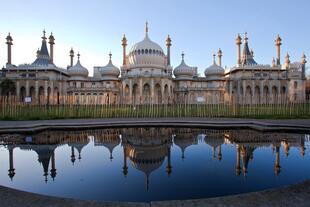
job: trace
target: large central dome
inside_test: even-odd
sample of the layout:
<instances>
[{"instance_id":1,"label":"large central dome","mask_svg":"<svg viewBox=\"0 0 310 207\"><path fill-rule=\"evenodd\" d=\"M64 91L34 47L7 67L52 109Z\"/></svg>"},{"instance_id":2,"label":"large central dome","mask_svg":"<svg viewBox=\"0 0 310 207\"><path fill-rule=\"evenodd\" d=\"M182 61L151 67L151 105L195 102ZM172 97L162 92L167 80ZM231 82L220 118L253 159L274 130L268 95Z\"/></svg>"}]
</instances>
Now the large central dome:
<instances>
[{"instance_id":1,"label":"large central dome","mask_svg":"<svg viewBox=\"0 0 310 207\"><path fill-rule=\"evenodd\" d=\"M145 38L140 42L136 43L131 49L128 55L128 60L130 65L148 64L157 65L165 65L166 61L166 57L164 53L162 48L156 43L151 40L150 39L148 35L148 27L146 23L146 25Z\"/></svg>"}]
</instances>

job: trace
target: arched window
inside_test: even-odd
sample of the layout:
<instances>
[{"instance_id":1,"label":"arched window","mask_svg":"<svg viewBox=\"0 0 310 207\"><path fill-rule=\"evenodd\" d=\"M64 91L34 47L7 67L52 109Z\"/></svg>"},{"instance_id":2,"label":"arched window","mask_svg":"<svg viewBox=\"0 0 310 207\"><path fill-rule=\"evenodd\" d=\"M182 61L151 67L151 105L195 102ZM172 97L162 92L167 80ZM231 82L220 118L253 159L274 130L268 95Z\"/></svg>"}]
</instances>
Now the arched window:
<instances>
[{"instance_id":1,"label":"arched window","mask_svg":"<svg viewBox=\"0 0 310 207\"><path fill-rule=\"evenodd\" d=\"M144 49L143 50L142 48L141 53L144 54Z\"/></svg>"},{"instance_id":2,"label":"arched window","mask_svg":"<svg viewBox=\"0 0 310 207\"><path fill-rule=\"evenodd\" d=\"M140 50L138 50L138 54L140 55Z\"/></svg>"},{"instance_id":3,"label":"arched window","mask_svg":"<svg viewBox=\"0 0 310 207\"><path fill-rule=\"evenodd\" d=\"M148 54L148 49L146 49L145 52L145 54Z\"/></svg>"}]
</instances>

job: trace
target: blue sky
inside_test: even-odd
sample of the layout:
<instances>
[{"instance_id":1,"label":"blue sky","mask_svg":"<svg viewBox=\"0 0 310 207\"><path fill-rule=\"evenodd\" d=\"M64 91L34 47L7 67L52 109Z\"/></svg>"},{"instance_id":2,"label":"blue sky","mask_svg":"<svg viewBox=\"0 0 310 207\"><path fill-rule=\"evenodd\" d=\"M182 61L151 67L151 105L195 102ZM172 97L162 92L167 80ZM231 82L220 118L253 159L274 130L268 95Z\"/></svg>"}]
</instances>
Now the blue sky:
<instances>
[{"instance_id":1,"label":"blue sky","mask_svg":"<svg viewBox=\"0 0 310 207\"><path fill-rule=\"evenodd\" d=\"M274 39L279 33L283 41L282 50L282 63L286 52L290 54L292 62L299 61L303 51L310 57L310 46L309 42L310 32L310 18L309 14L310 0L259 0L254 1L248 0L186 0L158 0L154 1L138 0L123 1L117 0L89 0L85 1L73 0L59 0L47 1L29 0L25 1L19 0L1 1L0 17L1 21L0 28L0 67L5 64L7 55L6 51L5 38L10 31L14 40L12 60L14 64L29 63L34 61L37 48L40 47L42 32L44 27L48 33L53 32L56 40L55 49L55 64L65 68L69 63L69 51L72 46L75 51L80 51L82 64L92 72L94 66L107 64L109 50L113 55L113 61L118 67L122 62L122 50L121 43L122 35L126 34L128 41L128 51L133 44L143 39L145 21L149 21L149 33L151 39L161 45L165 51L165 39L169 33L172 39L172 65L176 66L180 63L182 50L184 51L187 64L198 67L200 74L212 61L212 52L221 48L223 52L223 65L232 66L236 63L236 48L234 40L238 33L248 32L249 45L254 51L255 60L262 64L270 64L272 58L275 54Z\"/></svg>"}]
</instances>

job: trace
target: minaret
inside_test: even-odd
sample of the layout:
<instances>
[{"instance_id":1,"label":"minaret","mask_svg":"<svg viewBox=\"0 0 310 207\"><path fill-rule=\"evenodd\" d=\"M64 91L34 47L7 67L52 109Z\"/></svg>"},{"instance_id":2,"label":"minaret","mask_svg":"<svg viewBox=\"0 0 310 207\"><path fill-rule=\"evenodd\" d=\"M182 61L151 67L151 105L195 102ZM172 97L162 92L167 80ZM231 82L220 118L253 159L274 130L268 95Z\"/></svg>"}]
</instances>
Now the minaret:
<instances>
[{"instance_id":1,"label":"minaret","mask_svg":"<svg viewBox=\"0 0 310 207\"><path fill-rule=\"evenodd\" d=\"M54 150L51 157L51 163L52 161L51 165L52 164L50 172L52 172L50 174L54 182L54 180L57 174L55 166L55 155Z\"/></svg>"},{"instance_id":2,"label":"minaret","mask_svg":"<svg viewBox=\"0 0 310 207\"><path fill-rule=\"evenodd\" d=\"M127 40L125 36L125 34L124 34L122 39L123 53L123 66L126 65L126 52Z\"/></svg>"},{"instance_id":3,"label":"minaret","mask_svg":"<svg viewBox=\"0 0 310 207\"><path fill-rule=\"evenodd\" d=\"M275 175L278 176L280 172L280 152L279 154L280 147L278 146L276 146L276 156L274 168Z\"/></svg>"},{"instance_id":4,"label":"minaret","mask_svg":"<svg viewBox=\"0 0 310 207\"><path fill-rule=\"evenodd\" d=\"M218 59L218 65L221 66L222 66L222 51L219 47L218 53L217 51Z\"/></svg>"},{"instance_id":5,"label":"minaret","mask_svg":"<svg viewBox=\"0 0 310 207\"><path fill-rule=\"evenodd\" d=\"M275 44L277 52L276 64L279 65L280 65L280 46L283 44L281 42L282 40L278 34L277 37L275 41Z\"/></svg>"},{"instance_id":6,"label":"minaret","mask_svg":"<svg viewBox=\"0 0 310 207\"><path fill-rule=\"evenodd\" d=\"M75 147L71 146L71 161L74 166L75 159L76 161L75 155L74 148Z\"/></svg>"},{"instance_id":7,"label":"minaret","mask_svg":"<svg viewBox=\"0 0 310 207\"><path fill-rule=\"evenodd\" d=\"M167 162L166 171L168 175L169 177L172 171L171 160L171 148L169 145L168 149Z\"/></svg>"},{"instance_id":8,"label":"minaret","mask_svg":"<svg viewBox=\"0 0 310 207\"><path fill-rule=\"evenodd\" d=\"M306 67L305 66L307 62L305 54L303 53L301 60L302 68L302 79L306 79L305 70Z\"/></svg>"},{"instance_id":9,"label":"minaret","mask_svg":"<svg viewBox=\"0 0 310 207\"><path fill-rule=\"evenodd\" d=\"M14 147L10 146L8 147L9 149L9 168L8 173L9 171L8 175L10 178L12 180L15 174L14 163L13 155L13 151Z\"/></svg>"},{"instance_id":10,"label":"minaret","mask_svg":"<svg viewBox=\"0 0 310 207\"><path fill-rule=\"evenodd\" d=\"M55 39L53 35L53 33L51 33L51 35L49 37L50 51L50 63L53 64L54 63L53 60L53 46L55 43L55 41L54 43Z\"/></svg>"},{"instance_id":11,"label":"minaret","mask_svg":"<svg viewBox=\"0 0 310 207\"><path fill-rule=\"evenodd\" d=\"M240 35L241 34L238 34L236 39L235 42L236 40L237 50L237 65L240 65L241 63L241 47L242 39Z\"/></svg>"},{"instance_id":12,"label":"minaret","mask_svg":"<svg viewBox=\"0 0 310 207\"><path fill-rule=\"evenodd\" d=\"M272 67L275 67L276 66L276 62L274 56L272 59Z\"/></svg>"},{"instance_id":13,"label":"minaret","mask_svg":"<svg viewBox=\"0 0 310 207\"><path fill-rule=\"evenodd\" d=\"M7 56L8 54L7 60L7 64L9 64L10 66L11 62L11 46L13 45L12 41L13 43L13 40L10 34L10 32L6 38L7 42L6 41L7 47L7 54L8 52Z\"/></svg>"},{"instance_id":14,"label":"minaret","mask_svg":"<svg viewBox=\"0 0 310 207\"><path fill-rule=\"evenodd\" d=\"M213 51L212 57L213 55L212 64L215 65L216 63L215 58L216 56L214 52Z\"/></svg>"},{"instance_id":15,"label":"minaret","mask_svg":"<svg viewBox=\"0 0 310 207\"><path fill-rule=\"evenodd\" d=\"M285 68L288 69L290 65L290 58L289 60L290 57L288 53L287 53L285 57Z\"/></svg>"},{"instance_id":16,"label":"minaret","mask_svg":"<svg viewBox=\"0 0 310 207\"><path fill-rule=\"evenodd\" d=\"M127 161L126 152L126 148L127 147L123 146L123 173L125 177L127 176L128 172Z\"/></svg>"},{"instance_id":17,"label":"minaret","mask_svg":"<svg viewBox=\"0 0 310 207\"><path fill-rule=\"evenodd\" d=\"M171 39L169 35L168 36L166 40L167 52L167 65L170 66L171 65L170 58L170 48L172 44L171 43Z\"/></svg>"},{"instance_id":18,"label":"minaret","mask_svg":"<svg viewBox=\"0 0 310 207\"><path fill-rule=\"evenodd\" d=\"M236 175L240 175L241 171L240 162L240 146L238 145L236 145L236 151L237 149L236 158Z\"/></svg>"},{"instance_id":19,"label":"minaret","mask_svg":"<svg viewBox=\"0 0 310 207\"><path fill-rule=\"evenodd\" d=\"M74 52L73 48L71 48L70 53L69 57L70 55L70 67L74 66L73 65Z\"/></svg>"},{"instance_id":20,"label":"minaret","mask_svg":"<svg viewBox=\"0 0 310 207\"><path fill-rule=\"evenodd\" d=\"M221 161L222 157L221 149L221 145L219 145L218 148L218 160Z\"/></svg>"}]
</instances>

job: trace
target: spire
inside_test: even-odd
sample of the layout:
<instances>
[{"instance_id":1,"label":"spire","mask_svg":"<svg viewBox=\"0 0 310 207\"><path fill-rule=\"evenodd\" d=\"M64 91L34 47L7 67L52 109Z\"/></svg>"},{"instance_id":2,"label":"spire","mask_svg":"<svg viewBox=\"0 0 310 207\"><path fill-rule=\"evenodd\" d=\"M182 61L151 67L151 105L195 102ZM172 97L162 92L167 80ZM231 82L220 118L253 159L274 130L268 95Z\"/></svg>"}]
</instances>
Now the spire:
<instances>
[{"instance_id":1,"label":"spire","mask_svg":"<svg viewBox=\"0 0 310 207\"><path fill-rule=\"evenodd\" d=\"M11 56L12 58L11 53L11 48L13 44L13 42L12 44L13 40L9 32L8 35L6 38L7 42L6 41L7 47L7 64L11 64Z\"/></svg>"},{"instance_id":2,"label":"spire","mask_svg":"<svg viewBox=\"0 0 310 207\"><path fill-rule=\"evenodd\" d=\"M275 67L276 66L276 62L274 56L272 59L272 67Z\"/></svg>"},{"instance_id":3,"label":"spire","mask_svg":"<svg viewBox=\"0 0 310 207\"><path fill-rule=\"evenodd\" d=\"M80 53L78 51L77 58L78 56L78 62L80 59Z\"/></svg>"},{"instance_id":4,"label":"spire","mask_svg":"<svg viewBox=\"0 0 310 207\"><path fill-rule=\"evenodd\" d=\"M249 50L248 41L247 32L245 32L244 37L244 45L242 53L241 64L244 65L257 65L257 64L253 58L251 51Z\"/></svg>"},{"instance_id":5,"label":"spire","mask_svg":"<svg viewBox=\"0 0 310 207\"><path fill-rule=\"evenodd\" d=\"M212 62L214 66L216 64L215 59L216 56L214 52L213 53L213 59Z\"/></svg>"},{"instance_id":6,"label":"spire","mask_svg":"<svg viewBox=\"0 0 310 207\"><path fill-rule=\"evenodd\" d=\"M171 40L170 36L168 35L167 39L166 39L167 53L167 64L169 67L171 63L170 62L170 54Z\"/></svg>"},{"instance_id":7,"label":"spire","mask_svg":"<svg viewBox=\"0 0 310 207\"><path fill-rule=\"evenodd\" d=\"M70 59L70 67L74 66L73 65L74 51L72 47L71 48L71 49L69 53Z\"/></svg>"},{"instance_id":8,"label":"spire","mask_svg":"<svg viewBox=\"0 0 310 207\"><path fill-rule=\"evenodd\" d=\"M220 47L217 53L218 57L218 62L219 66L222 66L222 51Z\"/></svg>"},{"instance_id":9,"label":"spire","mask_svg":"<svg viewBox=\"0 0 310 207\"><path fill-rule=\"evenodd\" d=\"M279 65L280 65L280 53L282 42L281 44L282 39L280 38L279 34L278 34L275 41L275 44L277 52L276 64Z\"/></svg>"},{"instance_id":10,"label":"spire","mask_svg":"<svg viewBox=\"0 0 310 207\"><path fill-rule=\"evenodd\" d=\"M307 63L306 56L304 52L303 53L301 58L301 62L303 65Z\"/></svg>"},{"instance_id":11,"label":"spire","mask_svg":"<svg viewBox=\"0 0 310 207\"><path fill-rule=\"evenodd\" d=\"M181 55L182 59L182 63L184 60L184 54L185 56L184 51L182 51Z\"/></svg>"},{"instance_id":12,"label":"spire","mask_svg":"<svg viewBox=\"0 0 310 207\"><path fill-rule=\"evenodd\" d=\"M148 22L146 20L145 27L145 32L147 36L148 33Z\"/></svg>"},{"instance_id":13,"label":"spire","mask_svg":"<svg viewBox=\"0 0 310 207\"><path fill-rule=\"evenodd\" d=\"M45 35L46 35L45 29L44 31L43 29L43 33L41 47L39 54L37 56L36 60L31 64L36 65L42 66L43 65L48 66L46 65L50 64L50 58L46 43L46 39L47 39Z\"/></svg>"},{"instance_id":14,"label":"spire","mask_svg":"<svg viewBox=\"0 0 310 207\"><path fill-rule=\"evenodd\" d=\"M125 34L124 34L122 39L123 53L123 65L126 65L126 52L127 40Z\"/></svg>"},{"instance_id":15,"label":"spire","mask_svg":"<svg viewBox=\"0 0 310 207\"><path fill-rule=\"evenodd\" d=\"M290 58L289 60L290 57L288 53L288 51L285 57L285 62L286 64L290 64Z\"/></svg>"},{"instance_id":16,"label":"spire","mask_svg":"<svg viewBox=\"0 0 310 207\"><path fill-rule=\"evenodd\" d=\"M236 39L235 39L237 47L237 65L241 64L241 43L242 39L239 33L238 34Z\"/></svg>"},{"instance_id":17,"label":"spire","mask_svg":"<svg viewBox=\"0 0 310 207\"><path fill-rule=\"evenodd\" d=\"M109 60L111 63L111 60L112 54L110 50L109 55Z\"/></svg>"},{"instance_id":18,"label":"spire","mask_svg":"<svg viewBox=\"0 0 310 207\"><path fill-rule=\"evenodd\" d=\"M44 28L43 33L42 40L45 41L46 41L47 37L46 39L46 32Z\"/></svg>"}]
</instances>

